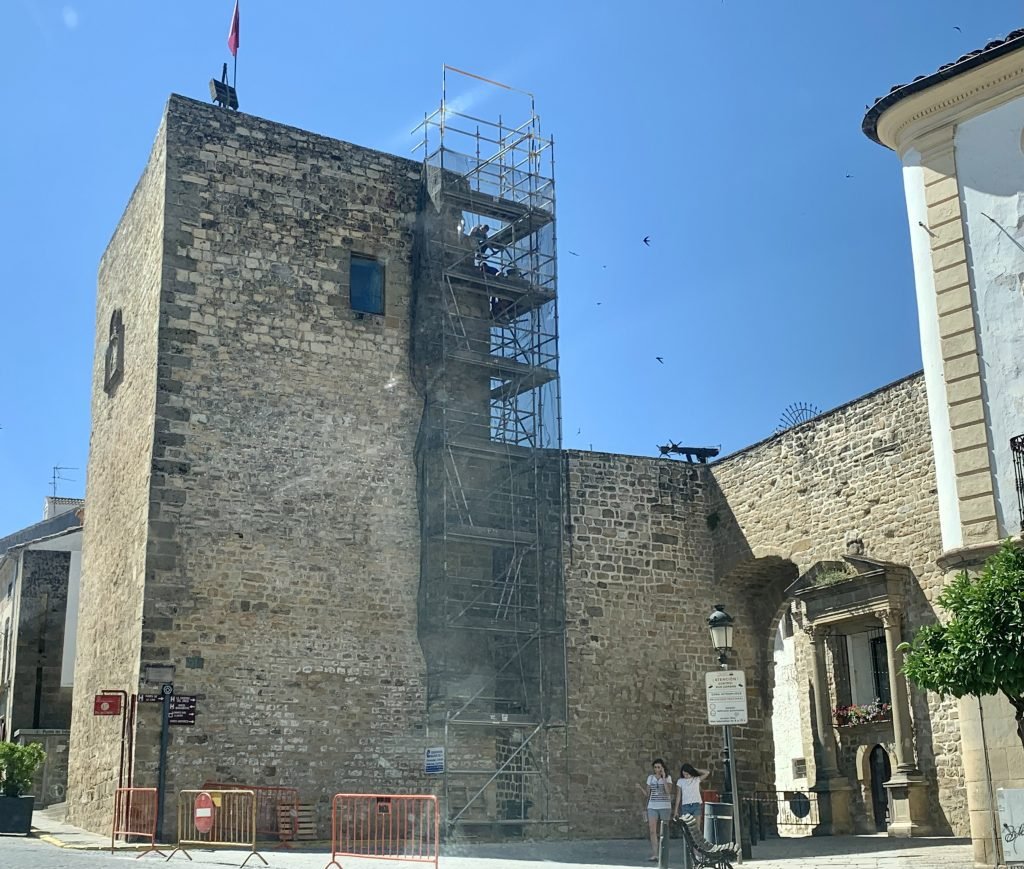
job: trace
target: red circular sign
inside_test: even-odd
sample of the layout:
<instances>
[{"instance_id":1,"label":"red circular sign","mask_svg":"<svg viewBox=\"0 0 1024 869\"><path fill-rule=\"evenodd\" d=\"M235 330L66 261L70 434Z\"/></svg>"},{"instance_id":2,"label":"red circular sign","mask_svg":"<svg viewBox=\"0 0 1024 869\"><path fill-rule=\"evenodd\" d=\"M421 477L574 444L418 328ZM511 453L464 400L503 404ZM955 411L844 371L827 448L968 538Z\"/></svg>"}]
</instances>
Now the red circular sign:
<instances>
[{"instance_id":1,"label":"red circular sign","mask_svg":"<svg viewBox=\"0 0 1024 869\"><path fill-rule=\"evenodd\" d=\"M214 803L212 798L209 793L201 792L196 797L194 805L194 824L197 831L202 834L206 834L210 832L213 826L214 818Z\"/></svg>"}]
</instances>

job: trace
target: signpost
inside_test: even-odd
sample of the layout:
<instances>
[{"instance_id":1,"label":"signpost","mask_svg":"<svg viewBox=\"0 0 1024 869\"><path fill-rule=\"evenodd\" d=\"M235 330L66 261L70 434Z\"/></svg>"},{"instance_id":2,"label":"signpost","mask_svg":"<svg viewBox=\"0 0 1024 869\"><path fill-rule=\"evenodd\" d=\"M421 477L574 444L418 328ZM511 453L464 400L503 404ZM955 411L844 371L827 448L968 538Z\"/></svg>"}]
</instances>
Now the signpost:
<instances>
[{"instance_id":1,"label":"signpost","mask_svg":"<svg viewBox=\"0 0 1024 869\"><path fill-rule=\"evenodd\" d=\"M714 725L742 725L748 723L748 717L745 676L742 670L721 670L707 673L705 679L708 712L708 723Z\"/></svg>"},{"instance_id":2,"label":"signpost","mask_svg":"<svg viewBox=\"0 0 1024 869\"><path fill-rule=\"evenodd\" d=\"M169 702L168 723L173 726L195 726L197 697L193 695L170 695Z\"/></svg>"},{"instance_id":3,"label":"signpost","mask_svg":"<svg viewBox=\"0 0 1024 869\"><path fill-rule=\"evenodd\" d=\"M736 763L731 730L732 726L747 724L748 720L745 675L741 670L724 669L706 673L705 682L709 725L723 725L725 747L729 764L729 787L731 792L733 837L736 843L740 847L739 862L743 861L742 844L741 805L739 800L736 773Z\"/></svg>"}]
</instances>

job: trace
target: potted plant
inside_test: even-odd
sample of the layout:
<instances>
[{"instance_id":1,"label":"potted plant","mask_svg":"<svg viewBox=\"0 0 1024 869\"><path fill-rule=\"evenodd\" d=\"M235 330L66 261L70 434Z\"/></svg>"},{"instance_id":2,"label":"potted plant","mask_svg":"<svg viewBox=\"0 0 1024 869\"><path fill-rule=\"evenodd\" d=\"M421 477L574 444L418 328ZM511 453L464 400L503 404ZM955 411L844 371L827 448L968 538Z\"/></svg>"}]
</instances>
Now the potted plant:
<instances>
[{"instance_id":1,"label":"potted plant","mask_svg":"<svg viewBox=\"0 0 1024 869\"><path fill-rule=\"evenodd\" d=\"M0 834L11 833L29 834L31 830L32 813L34 806L34 796L25 794L31 788L33 776L46 757L41 745L35 743L24 745L8 742L0 742Z\"/></svg>"}]
</instances>

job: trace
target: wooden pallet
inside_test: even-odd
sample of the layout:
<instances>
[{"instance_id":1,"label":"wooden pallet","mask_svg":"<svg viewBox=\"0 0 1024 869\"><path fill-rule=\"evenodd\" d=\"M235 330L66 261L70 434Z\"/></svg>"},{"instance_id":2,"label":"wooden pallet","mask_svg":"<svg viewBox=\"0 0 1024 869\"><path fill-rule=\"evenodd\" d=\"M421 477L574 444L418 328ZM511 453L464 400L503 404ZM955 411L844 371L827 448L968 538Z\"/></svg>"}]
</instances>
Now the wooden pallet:
<instances>
[{"instance_id":1,"label":"wooden pallet","mask_svg":"<svg viewBox=\"0 0 1024 869\"><path fill-rule=\"evenodd\" d=\"M297 826L295 840L300 841L317 840L317 820L315 806L307 804L302 804L298 806ZM290 824L290 813L291 807L286 805L279 805L279 819L280 829L287 830Z\"/></svg>"}]
</instances>

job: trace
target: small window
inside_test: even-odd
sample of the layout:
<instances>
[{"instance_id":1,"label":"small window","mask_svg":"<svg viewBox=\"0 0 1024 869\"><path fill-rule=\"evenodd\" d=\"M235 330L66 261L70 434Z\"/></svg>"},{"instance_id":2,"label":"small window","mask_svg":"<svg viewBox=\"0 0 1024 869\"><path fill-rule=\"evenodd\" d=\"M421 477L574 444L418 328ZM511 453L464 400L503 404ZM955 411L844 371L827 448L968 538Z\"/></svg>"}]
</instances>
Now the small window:
<instances>
[{"instance_id":1,"label":"small window","mask_svg":"<svg viewBox=\"0 0 1024 869\"><path fill-rule=\"evenodd\" d=\"M794 758L792 761L792 775L794 779L806 778L807 772L806 758Z\"/></svg>"},{"instance_id":2,"label":"small window","mask_svg":"<svg viewBox=\"0 0 1024 869\"><path fill-rule=\"evenodd\" d=\"M124 327L121 309L116 309L112 314L105 357L104 389L108 394L112 395L117 385L123 377L124 363Z\"/></svg>"},{"instance_id":3,"label":"small window","mask_svg":"<svg viewBox=\"0 0 1024 869\"><path fill-rule=\"evenodd\" d=\"M384 314L383 281L383 265L375 258L352 254L350 266L350 303L352 310L361 313Z\"/></svg>"}]
</instances>

